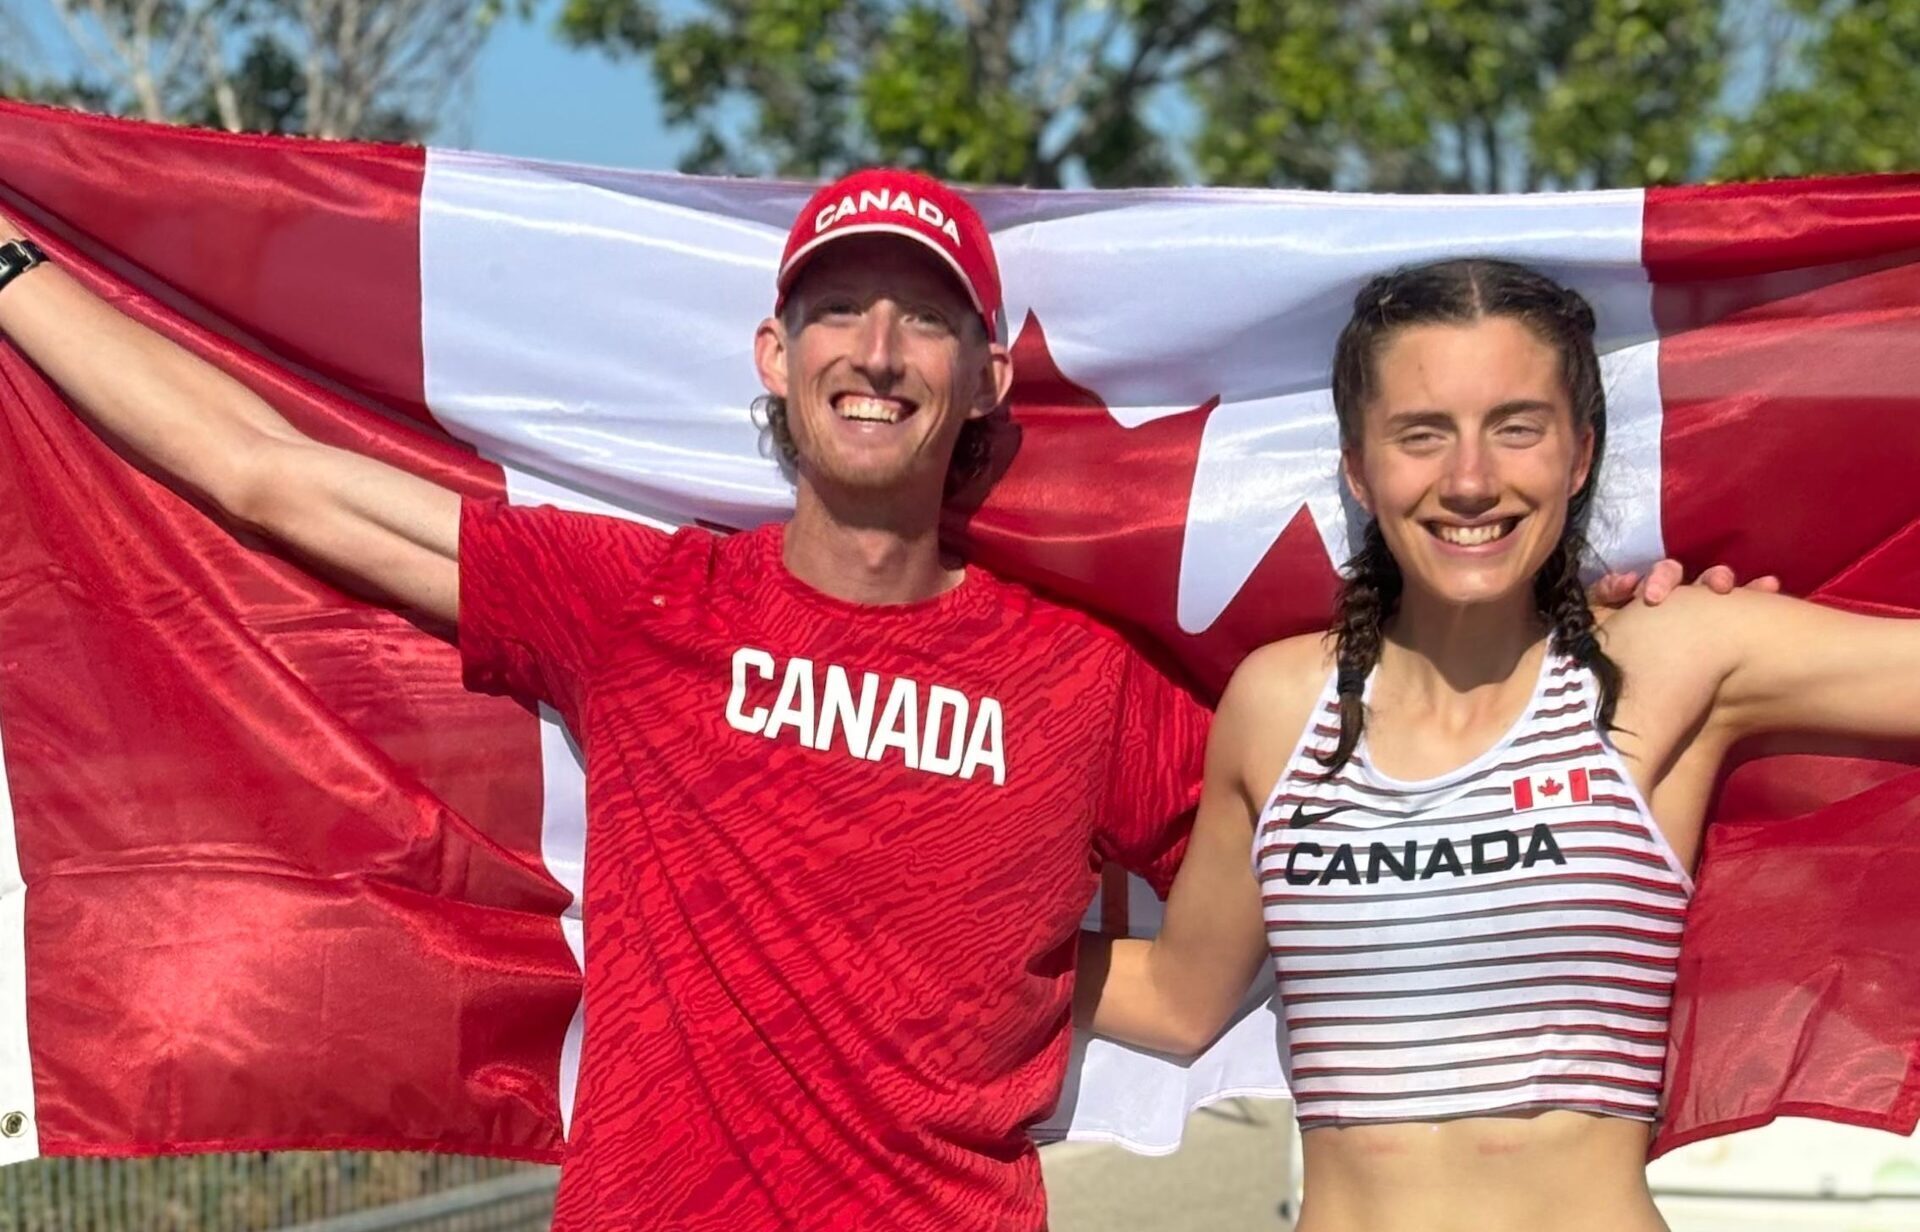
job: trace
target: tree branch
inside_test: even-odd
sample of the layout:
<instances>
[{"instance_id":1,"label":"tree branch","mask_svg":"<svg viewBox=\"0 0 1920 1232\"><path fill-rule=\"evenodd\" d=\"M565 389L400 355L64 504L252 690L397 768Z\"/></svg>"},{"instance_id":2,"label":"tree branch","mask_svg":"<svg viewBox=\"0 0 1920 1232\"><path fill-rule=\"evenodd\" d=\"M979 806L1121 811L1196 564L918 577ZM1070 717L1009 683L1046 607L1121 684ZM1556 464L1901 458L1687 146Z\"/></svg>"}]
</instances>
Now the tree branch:
<instances>
[{"instance_id":1,"label":"tree branch","mask_svg":"<svg viewBox=\"0 0 1920 1232\"><path fill-rule=\"evenodd\" d=\"M1125 15L1116 4L1110 8L1105 26L1094 39L1089 50L1078 58L1082 66L1062 90L1056 99L1043 103L1045 111L1055 116L1067 113L1079 104L1080 97L1089 83L1098 77L1112 43L1125 23Z\"/></svg>"},{"instance_id":2,"label":"tree branch","mask_svg":"<svg viewBox=\"0 0 1920 1232\"><path fill-rule=\"evenodd\" d=\"M229 71L218 31L210 24L202 29L202 61L221 126L229 132L240 132L244 126L237 93Z\"/></svg>"},{"instance_id":3,"label":"tree branch","mask_svg":"<svg viewBox=\"0 0 1920 1232\"><path fill-rule=\"evenodd\" d=\"M1130 108L1139 94L1165 83L1175 73L1170 63L1214 22L1224 15L1229 6L1223 3L1206 3L1191 9L1184 20L1155 30L1156 37L1139 39L1131 59L1114 84L1101 98L1097 110L1087 112L1050 161L1062 161L1117 111ZM1228 49L1215 50L1215 56L1223 55Z\"/></svg>"}]
</instances>

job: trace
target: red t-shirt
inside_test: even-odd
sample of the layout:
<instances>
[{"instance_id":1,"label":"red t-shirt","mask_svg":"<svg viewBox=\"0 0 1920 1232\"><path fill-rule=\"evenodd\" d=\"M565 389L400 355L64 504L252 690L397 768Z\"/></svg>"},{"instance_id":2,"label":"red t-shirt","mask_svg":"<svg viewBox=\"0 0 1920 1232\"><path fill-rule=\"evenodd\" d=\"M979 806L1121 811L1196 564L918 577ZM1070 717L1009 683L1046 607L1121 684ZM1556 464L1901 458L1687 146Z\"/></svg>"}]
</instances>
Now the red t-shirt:
<instances>
[{"instance_id":1,"label":"red t-shirt","mask_svg":"<svg viewBox=\"0 0 1920 1232\"><path fill-rule=\"evenodd\" d=\"M469 686L547 700L563 713L587 763L585 1039L556 1229L1036 1230L1045 1224L1040 1168L1026 1128L1056 1103L1067 1060L1075 937L1105 858L1142 873L1164 892L1182 852L1200 780L1207 712L1108 628L976 568L941 597L892 607L845 603L812 590L784 569L779 526L725 538L695 529L671 535L611 518L469 501L461 516L459 633Z\"/></svg>"}]
</instances>

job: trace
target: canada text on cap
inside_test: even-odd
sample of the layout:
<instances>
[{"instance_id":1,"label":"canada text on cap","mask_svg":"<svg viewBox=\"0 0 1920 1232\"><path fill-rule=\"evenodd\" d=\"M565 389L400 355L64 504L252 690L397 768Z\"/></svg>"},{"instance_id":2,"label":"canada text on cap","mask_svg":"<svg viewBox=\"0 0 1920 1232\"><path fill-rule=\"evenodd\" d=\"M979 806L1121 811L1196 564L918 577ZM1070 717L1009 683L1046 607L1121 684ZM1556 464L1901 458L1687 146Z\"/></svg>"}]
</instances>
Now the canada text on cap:
<instances>
[{"instance_id":1,"label":"canada text on cap","mask_svg":"<svg viewBox=\"0 0 1920 1232\"><path fill-rule=\"evenodd\" d=\"M988 232L976 211L958 192L925 175L901 170L870 169L855 172L818 190L802 210L789 235L778 274L778 303L783 304L791 285L808 258L833 240L864 234L893 234L918 242L938 254L958 278L992 338L1002 309L1000 276Z\"/></svg>"}]
</instances>

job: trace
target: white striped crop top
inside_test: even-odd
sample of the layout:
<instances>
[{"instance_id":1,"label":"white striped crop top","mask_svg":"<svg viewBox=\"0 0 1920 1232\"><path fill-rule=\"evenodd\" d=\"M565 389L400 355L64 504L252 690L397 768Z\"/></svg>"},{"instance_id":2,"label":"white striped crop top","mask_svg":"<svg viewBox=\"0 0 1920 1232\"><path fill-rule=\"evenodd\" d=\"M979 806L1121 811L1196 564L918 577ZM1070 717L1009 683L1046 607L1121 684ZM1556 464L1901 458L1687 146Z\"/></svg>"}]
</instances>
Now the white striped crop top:
<instances>
[{"instance_id":1,"label":"white striped crop top","mask_svg":"<svg viewBox=\"0 0 1920 1232\"><path fill-rule=\"evenodd\" d=\"M1364 733L1352 759L1330 780L1314 756L1332 751L1338 738L1337 694L1331 680L1259 820L1254 854L1288 1039L1288 1074L1302 1128L1568 1109L1652 1121L1658 1112L1677 955L1692 883L1595 718L1597 686L1587 669L1549 652L1524 715L1493 748L1454 772L1418 782L1391 779L1372 768Z\"/></svg>"}]
</instances>

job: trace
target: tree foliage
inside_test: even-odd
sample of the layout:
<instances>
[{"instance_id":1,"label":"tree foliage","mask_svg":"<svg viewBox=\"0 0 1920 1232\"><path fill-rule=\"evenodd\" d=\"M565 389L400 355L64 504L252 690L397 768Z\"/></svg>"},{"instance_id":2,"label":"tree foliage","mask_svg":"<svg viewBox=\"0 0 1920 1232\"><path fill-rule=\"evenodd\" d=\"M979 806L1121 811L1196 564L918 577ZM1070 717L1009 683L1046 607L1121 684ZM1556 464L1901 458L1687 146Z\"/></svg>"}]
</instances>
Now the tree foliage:
<instances>
[{"instance_id":1,"label":"tree foliage","mask_svg":"<svg viewBox=\"0 0 1920 1232\"><path fill-rule=\"evenodd\" d=\"M1752 111L1728 125L1729 139L1716 169L1723 177L1740 178L1920 169L1920 0L1859 0L1840 4L1827 0L1791 0L1785 7L1789 52L1768 69L1773 80Z\"/></svg>"},{"instance_id":2,"label":"tree foliage","mask_svg":"<svg viewBox=\"0 0 1920 1232\"><path fill-rule=\"evenodd\" d=\"M872 160L921 167L962 180L1029 184L1203 182L1413 191L1492 191L1655 184L1722 175L1754 176L1892 168L1920 163L1920 91L1910 86L1920 55L1920 0L1136 0L566 0L559 27L570 41L650 63L671 123L694 135L688 170L820 175Z\"/></svg>"},{"instance_id":3,"label":"tree foliage","mask_svg":"<svg viewBox=\"0 0 1920 1232\"><path fill-rule=\"evenodd\" d=\"M1693 172L1696 140L1721 94L1727 41L1718 5L1697 0L1386 0L1335 6L1307 0L1249 0L1237 11L1233 52L1197 90L1206 117L1197 144L1199 170L1212 182L1431 191L1481 192L1668 181Z\"/></svg>"},{"instance_id":4,"label":"tree foliage","mask_svg":"<svg viewBox=\"0 0 1920 1232\"><path fill-rule=\"evenodd\" d=\"M567 0L559 28L572 42L649 60L671 121L695 133L687 170L812 175L876 161L929 169L958 179L1056 186L1075 178L1099 182L1160 182L1176 175L1173 140L1148 114L1223 52L1228 0L707 0L691 11L646 0Z\"/></svg>"},{"instance_id":5,"label":"tree foliage","mask_svg":"<svg viewBox=\"0 0 1920 1232\"><path fill-rule=\"evenodd\" d=\"M917 167L963 181L1058 186L1196 182L1406 191L1517 191L1900 169L1920 166L1920 0L1033 0L555 0L562 38L649 65L669 123L692 137L687 170L817 177L869 162ZM0 4L0 93L235 129L416 140L430 134L500 16L539 9L534 0L15 0ZM16 14L34 2L57 13L82 67L76 75L50 70Z\"/></svg>"}]
</instances>

